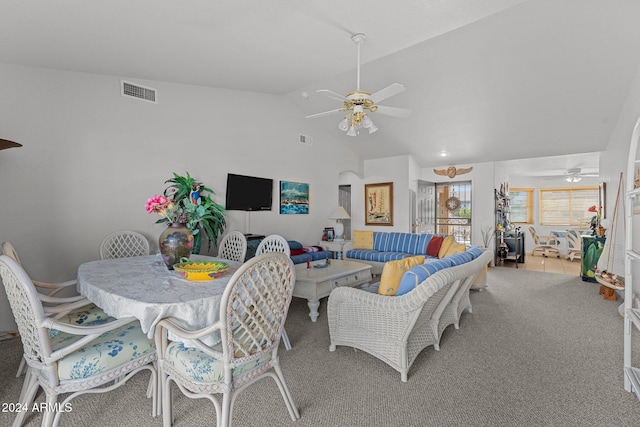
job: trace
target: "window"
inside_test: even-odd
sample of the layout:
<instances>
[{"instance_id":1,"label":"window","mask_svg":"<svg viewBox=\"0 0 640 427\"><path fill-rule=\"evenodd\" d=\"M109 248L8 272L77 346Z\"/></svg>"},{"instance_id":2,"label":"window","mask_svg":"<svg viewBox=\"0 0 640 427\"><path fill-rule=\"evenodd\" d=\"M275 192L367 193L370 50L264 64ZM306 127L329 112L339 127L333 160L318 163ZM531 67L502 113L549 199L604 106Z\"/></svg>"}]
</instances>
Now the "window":
<instances>
[{"instance_id":1,"label":"window","mask_svg":"<svg viewBox=\"0 0 640 427\"><path fill-rule=\"evenodd\" d=\"M533 200L534 188L513 188L509 190L510 204L510 221L514 223L520 223L533 224Z\"/></svg>"},{"instance_id":2,"label":"window","mask_svg":"<svg viewBox=\"0 0 640 427\"><path fill-rule=\"evenodd\" d=\"M583 187L581 188L560 188L540 189L540 225L554 225L583 226L587 224L593 215L587 211L590 206L599 204L599 187Z\"/></svg>"}]
</instances>

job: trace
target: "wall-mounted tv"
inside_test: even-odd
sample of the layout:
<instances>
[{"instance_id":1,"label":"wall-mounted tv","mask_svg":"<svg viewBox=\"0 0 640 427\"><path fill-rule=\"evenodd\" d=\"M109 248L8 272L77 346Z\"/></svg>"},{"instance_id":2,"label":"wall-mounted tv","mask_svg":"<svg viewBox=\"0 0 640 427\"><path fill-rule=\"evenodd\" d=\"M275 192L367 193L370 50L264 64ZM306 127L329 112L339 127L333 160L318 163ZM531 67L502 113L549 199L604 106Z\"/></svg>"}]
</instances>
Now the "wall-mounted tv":
<instances>
[{"instance_id":1,"label":"wall-mounted tv","mask_svg":"<svg viewBox=\"0 0 640 427\"><path fill-rule=\"evenodd\" d=\"M272 210L273 180L268 178L264 178L233 174L229 173L227 178L226 197L226 210L236 210L249 211L268 210Z\"/></svg>"}]
</instances>

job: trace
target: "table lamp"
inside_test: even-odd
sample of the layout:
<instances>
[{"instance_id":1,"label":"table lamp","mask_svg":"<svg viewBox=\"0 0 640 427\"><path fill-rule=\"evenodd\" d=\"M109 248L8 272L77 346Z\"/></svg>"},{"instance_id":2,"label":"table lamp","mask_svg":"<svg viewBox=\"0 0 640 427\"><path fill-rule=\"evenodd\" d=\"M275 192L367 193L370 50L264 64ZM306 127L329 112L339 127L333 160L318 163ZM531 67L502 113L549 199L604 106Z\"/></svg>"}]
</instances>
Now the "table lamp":
<instances>
[{"instance_id":1,"label":"table lamp","mask_svg":"<svg viewBox=\"0 0 640 427\"><path fill-rule=\"evenodd\" d=\"M344 227L342 220L346 219L350 219L350 216L346 210L341 206L337 206L332 212L329 217L329 219L336 220L335 229L335 236L334 241L343 241Z\"/></svg>"}]
</instances>

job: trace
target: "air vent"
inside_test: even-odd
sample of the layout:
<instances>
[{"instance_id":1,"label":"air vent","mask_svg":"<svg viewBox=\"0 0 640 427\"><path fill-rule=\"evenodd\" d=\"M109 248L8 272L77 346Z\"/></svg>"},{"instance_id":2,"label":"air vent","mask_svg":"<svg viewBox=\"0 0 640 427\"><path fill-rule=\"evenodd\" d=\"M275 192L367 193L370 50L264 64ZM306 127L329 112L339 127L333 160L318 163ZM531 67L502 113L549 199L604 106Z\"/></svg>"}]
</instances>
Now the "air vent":
<instances>
[{"instance_id":1,"label":"air vent","mask_svg":"<svg viewBox=\"0 0 640 427\"><path fill-rule=\"evenodd\" d=\"M299 136L299 142L304 145L311 146L312 146L312 137L301 134Z\"/></svg>"},{"instance_id":2,"label":"air vent","mask_svg":"<svg viewBox=\"0 0 640 427\"><path fill-rule=\"evenodd\" d=\"M132 83L127 81L121 80L121 96L132 97L141 100L157 104L157 93L156 89L151 88Z\"/></svg>"}]
</instances>

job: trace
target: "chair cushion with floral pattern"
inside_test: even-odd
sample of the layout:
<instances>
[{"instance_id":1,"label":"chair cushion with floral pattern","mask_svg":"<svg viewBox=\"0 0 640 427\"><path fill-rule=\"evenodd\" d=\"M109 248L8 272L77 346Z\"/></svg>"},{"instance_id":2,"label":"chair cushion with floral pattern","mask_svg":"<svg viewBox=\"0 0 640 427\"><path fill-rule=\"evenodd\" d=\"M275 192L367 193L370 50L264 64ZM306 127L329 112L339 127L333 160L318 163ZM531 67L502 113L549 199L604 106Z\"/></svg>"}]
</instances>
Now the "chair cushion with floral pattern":
<instances>
[{"instance_id":1,"label":"chair cushion with floral pattern","mask_svg":"<svg viewBox=\"0 0 640 427\"><path fill-rule=\"evenodd\" d=\"M187 347L181 342L173 342L168 345L165 355L165 366L170 366L185 377L197 382L206 383L224 381L224 365L223 361L212 357L195 348ZM233 375L237 377L241 375L245 372L255 368L271 359L271 354L267 354L253 363L248 363L234 368ZM220 343L213 347L216 350L221 351Z\"/></svg>"},{"instance_id":2,"label":"chair cushion with floral pattern","mask_svg":"<svg viewBox=\"0 0 640 427\"><path fill-rule=\"evenodd\" d=\"M95 326L103 324L112 319L112 318L105 313L102 309L94 304L90 304L85 306L75 309L64 315L56 319L58 322L79 326ZM60 331L52 328L49 333L52 338L63 333Z\"/></svg>"},{"instance_id":3,"label":"chair cushion with floral pattern","mask_svg":"<svg viewBox=\"0 0 640 427\"><path fill-rule=\"evenodd\" d=\"M138 322L134 322L105 333L85 346L65 356L58 361L58 374L61 381L80 379L95 375L109 370L154 351L155 347L153 340L148 339L146 335L142 330ZM53 339L52 344L55 350L54 340L59 339L58 344L66 338L65 346L72 340L67 338L70 334L63 333Z\"/></svg>"}]
</instances>

